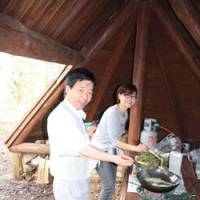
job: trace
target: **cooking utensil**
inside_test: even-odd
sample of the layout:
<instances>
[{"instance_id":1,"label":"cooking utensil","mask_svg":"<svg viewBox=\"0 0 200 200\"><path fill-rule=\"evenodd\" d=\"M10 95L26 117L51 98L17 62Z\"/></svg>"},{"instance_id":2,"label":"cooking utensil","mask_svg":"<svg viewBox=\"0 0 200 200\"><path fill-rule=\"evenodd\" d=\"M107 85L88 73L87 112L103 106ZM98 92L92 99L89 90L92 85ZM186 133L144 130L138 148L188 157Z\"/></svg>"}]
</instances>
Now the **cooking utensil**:
<instances>
[{"instance_id":1,"label":"cooking utensil","mask_svg":"<svg viewBox=\"0 0 200 200\"><path fill-rule=\"evenodd\" d=\"M137 173L137 177L143 188L144 188L150 191L155 192L162 193L167 192L177 187L180 182L180 177L171 172L161 167L157 167L159 168L149 169L143 169Z\"/></svg>"}]
</instances>

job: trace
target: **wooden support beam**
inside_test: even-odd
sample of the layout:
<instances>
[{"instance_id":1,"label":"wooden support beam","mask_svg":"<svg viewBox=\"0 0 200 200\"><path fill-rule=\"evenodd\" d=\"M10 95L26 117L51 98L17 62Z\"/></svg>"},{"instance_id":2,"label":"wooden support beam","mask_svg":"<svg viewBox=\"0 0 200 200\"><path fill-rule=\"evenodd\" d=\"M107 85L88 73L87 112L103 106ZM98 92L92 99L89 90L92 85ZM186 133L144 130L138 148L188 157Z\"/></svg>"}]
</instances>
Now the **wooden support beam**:
<instances>
[{"instance_id":1,"label":"wooden support beam","mask_svg":"<svg viewBox=\"0 0 200 200\"><path fill-rule=\"evenodd\" d=\"M137 1L129 0L122 8L119 13L118 13L110 19L107 24L102 30L101 32L97 33L97 35L95 37L91 38L90 42L81 49L80 53L85 57L85 61L82 63L82 67L83 65L85 66L96 54L103 45L109 40L124 23L135 11L136 5L137 5Z\"/></svg>"},{"instance_id":2,"label":"wooden support beam","mask_svg":"<svg viewBox=\"0 0 200 200\"><path fill-rule=\"evenodd\" d=\"M184 25L189 33L191 34L194 40L195 40L199 47L200 47L200 20L199 15L192 5L192 2L189 0L183 0L179 1L175 0L169 0L169 2L171 6L176 14L176 15Z\"/></svg>"},{"instance_id":3,"label":"wooden support beam","mask_svg":"<svg viewBox=\"0 0 200 200\"><path fill-rule=\"evenodd\" d=\"M51 86L47 89L45 94L41 97L34 107L30 110L25 117L14 130L11 134L6 140L5 143L8 147L9 148L12 146L20 144L26 139L28 135L33 129L38 122L42 119L52 106L53 105L57 102L60 97L60 96L64 91L64 85L63 81L66 76L68 72L72 67L73 66L67 66L55 82L53 82Z\"/></svg>"},{"instance_id":4,"label":"wooden support beam","mask_svg":"<svg viewBox=\"0 0 200 200\"><path fill-rule=\"evenodd\" d=\"M120 60L126 46L127 42L128 42L134 26L135 22L134 23L135 18L135 16L132 20L132 18L126 23L125 27L121 27L119 36L115 49L114 49L109 61L105 68L105 70L102 75L102 77L106 77L106 79L104 78L100 79L99 85L98 83L95 93L97 93L96 94L93 101L92 102L90 111L89 111L87 119L89 120L89 121L93 119L96 112L99 106L101 101L104 96L104 93L107 87Z\"/></svg>"},{"instance_id":5,"label":"wooden support beam","mask_svg":"<svg viewBox=\"0 0 200 200\"><path fill-rule=\"evenodd\" d=\"M146 55L146 53L148 41L149 23L150 19L150 8L149 1L140 1L137 14L137 24L136 41L133 70L133 82L136 86L138 89L138 101L137 101L135 106L131 109L130 114L129 126L128 137L128 143L133 144L137 143L137 142L139 138L141 123L141 115L143 90L144 74Z\"/></svg>"},{"instance_id":6,"label":"wooden support beam","mask_svg":"<svg viewBox=\"0 0 200 200\"><path fill-rule=\"evenodd\" d=\"M20 153L12 153L11 156L12 154L11 161L12 159L13 172L14 178L17 180L22 180L23 178L23 169L22 158L22 154Z\"/></svg>"},{"instance_id":7,"label":"wooden support beam","mask_svg":"<svg viewBox=\"0 0 200 200\"><path fill-rule=\"evenodd\" d=\"M176 45L178 49L183 55L185 57L189 64L188 66L190 67L197 78L198 81L200 81L200 62L199 57L198 57L196 52L190 47L189 42L186 42L183 36L183 32L186 32L182 29L180 32L178 28L177 29L177 24L174 23L174 19L175 20L172 16L173 15L169 15L169 12L166 11L161 4L161 2L156 0L152 2L155 3L152 5L153 9L154 12L161 23L168 33L170 37L174 42Z\"/></svg>"},{"instance_id":8,"label":"wooden support beam","mask_svg":"<svg viewBox=\"0 0 200 200\"><path fill-rule=\"evenodd\" d=\"M79 64L83 59L78 52L74 50L64 46L57 42L51 39L45 37L40 34L30 30L18 21L6 15L0 14L0 51L9 53L21 56L29 57L37 59L44 60L51 62L55 62L67 64Z\"/></svg>"}]
</instances>

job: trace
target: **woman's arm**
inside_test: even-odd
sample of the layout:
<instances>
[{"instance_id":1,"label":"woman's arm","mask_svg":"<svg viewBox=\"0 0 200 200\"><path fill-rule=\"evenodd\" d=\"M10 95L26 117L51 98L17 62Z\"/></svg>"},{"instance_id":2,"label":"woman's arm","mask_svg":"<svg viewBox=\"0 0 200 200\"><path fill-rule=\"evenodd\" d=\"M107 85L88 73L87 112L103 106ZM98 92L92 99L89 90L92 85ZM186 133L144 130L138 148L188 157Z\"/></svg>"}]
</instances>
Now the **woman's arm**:
<instances>
[{"instance_id":1,"label":"woman's arm","mask_svg":"<svg viewBox=\"0 0 200 200\"><path fill-rule=\"evenodd\" d=\"M136 145L132 145L118 140L117 143L117 145L116 146L121 149L131 151L139 152L143 152L148 150L148 147L146 145L142 144Z\"/></svg>"}]
</instances>

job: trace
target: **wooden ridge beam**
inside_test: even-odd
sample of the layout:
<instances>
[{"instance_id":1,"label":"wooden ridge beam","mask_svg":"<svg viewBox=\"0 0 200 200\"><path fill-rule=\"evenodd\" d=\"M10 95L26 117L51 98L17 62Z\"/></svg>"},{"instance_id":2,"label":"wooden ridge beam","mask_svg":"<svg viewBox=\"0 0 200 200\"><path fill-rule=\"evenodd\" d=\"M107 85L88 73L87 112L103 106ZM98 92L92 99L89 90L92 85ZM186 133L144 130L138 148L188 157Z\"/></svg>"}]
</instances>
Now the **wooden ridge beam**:
<instances>
[{"instance_id":1,"label":"wooden ridge beam","mask_svg":"<svg viewBox=\"0 0 200 200\"><path fill-rule=\"evenodd\" d=\"M10 17L0 13L0 47L0 51L9 53L21 56L29 57L37 59L44 60L51 62L63 63L66 64L79 64L83 59L79 53L74 50L64 46L57 42L31 30L18 21Z\"/></svg>"},{"instance_id":2,"label":"wooden ridge beam","mask_svg":"<svg viewBox=\"0 0 200 200\"><path fill-rule=\"evenodd\" d=\"M195 40L199 47L200 47L200 18L198 14L192 5L192 2L187 0L183 0L179 1L175 0L169 0L169 2L176 15L184 25L189 33L191 34L194 40Z\"/></svg>"},{"instance_id":3,"label":"wooden ridge beam","mask_svg":"<svg viewBox=\"0 0 200 200\"><path fill-rule=\"evenodd\" d=\"M86 59L85 60L82 64L83 67L83 65L85 66L96 54L103 45L110 39L123 24L135 11L137 6L136 6L138 1L129 0L121 9L118 13L109 20L107 24L95 37L91 38L90 42L82 48L80 52L82 56Z\"/></svg>"},{"instance_id":4,"label":"wooden ridge beam","mask_svg":"<svg viewBox=\"0 0 200 200\"><path fill-rule=\"evenodd\" d=\"M180 52L181 52L188 62L190 67L197 78L198 81L200 81L200 61L198 56L196 52L190 47L189 42L186 42L182 34L184 32L183 28L180 32L179 30L174 22L174 20L171 15L167 12L166 11L161 4L161 2L155 0L153 6L153 10L158 19L167 31L171 39L173 40L177 47Z\"/></svg>"},{"instance_id":5,"label":"wooden ridge beam","mask_svg":"<svg viewBox=\"0 0 200 200\"><path fill-rule=\"evenodd\" d=\"M135 84L138 90L138 99L135 105L130 111L129 127L128 134L128 143L132 144L136 144L138 141L140 132L141 122L142 99L143 95L143 91L144 73L145 69L146 53L148 41L149 26L150 18L150 6L149 1L140 1L137 14L137 25L136 40L134 57L133 72L133 84Z\"/></svg>"}]
</instances>

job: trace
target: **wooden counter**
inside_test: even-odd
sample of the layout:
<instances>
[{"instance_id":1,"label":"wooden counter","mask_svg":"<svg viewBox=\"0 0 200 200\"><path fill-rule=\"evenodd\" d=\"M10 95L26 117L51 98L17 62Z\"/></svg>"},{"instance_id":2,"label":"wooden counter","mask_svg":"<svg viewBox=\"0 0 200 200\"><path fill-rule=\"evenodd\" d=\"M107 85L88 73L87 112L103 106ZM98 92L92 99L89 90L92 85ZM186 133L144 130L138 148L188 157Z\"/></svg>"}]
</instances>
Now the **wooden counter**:
<instances>
[{"instance_id":1,"label":"wooden counter","mask_svg":"<svg viewBox=\"0 0 200 200\"><path fill-rule=\"evenodd\" d=\"M195 174L194 169L192 162L191 162L186 158L188 157L184 157L183 159L182 168L182 173L184 181L185 189L189 192L193 192L196 196L196 200L200 200L200 182L198 182L198 181ZM120 198L120 200L142 200L138 194L133 192L127 192L128 180L128 175L130 174L130 170L131 169L127 168L124 178L123 185L122 183L122 188Z\"/></svg>"}]
</instances>

